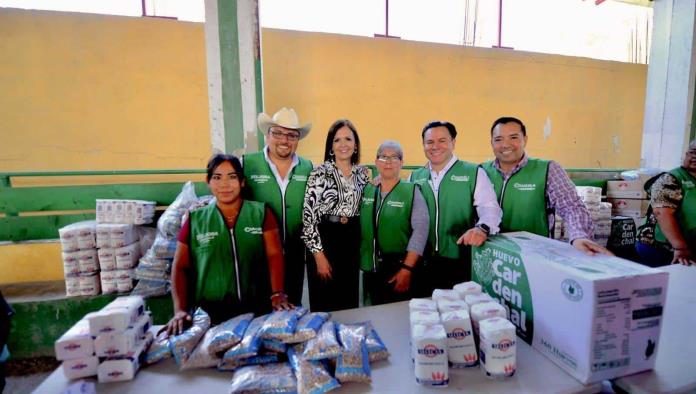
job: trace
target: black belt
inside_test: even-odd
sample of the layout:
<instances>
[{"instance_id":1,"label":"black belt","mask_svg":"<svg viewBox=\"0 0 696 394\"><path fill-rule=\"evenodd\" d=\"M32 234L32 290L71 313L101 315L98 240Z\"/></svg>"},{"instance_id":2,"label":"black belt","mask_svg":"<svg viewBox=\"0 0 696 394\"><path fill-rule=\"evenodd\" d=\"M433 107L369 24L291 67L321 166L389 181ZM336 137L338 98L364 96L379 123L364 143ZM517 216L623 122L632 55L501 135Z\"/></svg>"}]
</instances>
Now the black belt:
<instances>
[{"instance_id":1,"label":"black belt","mask_svg":"<svg viewBox=\"0 0 696 394\"><path fill-rule=\"evenodd\" d=\"M330 223L347 224L348 224L355 221L359 219L360 218L356 216L352 217L343 216L331 215L323 215L323 220Z\"/></svg>"}]
</instances>

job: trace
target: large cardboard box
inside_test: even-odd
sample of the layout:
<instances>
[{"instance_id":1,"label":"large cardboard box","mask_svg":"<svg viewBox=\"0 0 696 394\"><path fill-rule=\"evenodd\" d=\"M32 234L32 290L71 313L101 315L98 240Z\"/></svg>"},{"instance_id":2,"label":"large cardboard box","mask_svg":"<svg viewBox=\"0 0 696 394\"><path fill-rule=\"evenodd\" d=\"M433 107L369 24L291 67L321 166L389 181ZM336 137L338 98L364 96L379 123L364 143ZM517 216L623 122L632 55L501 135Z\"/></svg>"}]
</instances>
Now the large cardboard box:
<instances>
[{"instance_id":1,"label":"large cardboard box","mask_svg":"<svg viewBox=\"0 0 696 394\"><path fill-rule=\"evenodd\" d=\"M653 369L658 348L662 316L669 274L612 256L587 256L566 243L524 232L512 232L493 237L482 246L473 249L472 274L473 280L481 284L486 292L506 305L510 319L517 327L517 335L581 382L587 384L638 372Z\"/></svg>"},{"instance_id":2,"label":"large cardboard box","mask_svg":"<svg viewBox=\"0 0 696 394\"><path fill-rule=\"evenodd\" d=\"M645 181L641 180L630 181L628 180L622 180L618 181L607 181L607 198L622 198L643 199L647 198L647 194L644 189Z\"/></svg>"},{"instance_id":3,"label":"large cardboard box","mask_svg":"<svg viewBox=\"0 0 696 394\"><path fill-rule=\"evenodd\" d=\"M615 198L607 198L607 201L612 204L612 215L617 216L625 216L633 218L645 217L651 200L645 199L637 199Z\"/></svg>"}]
</instances>

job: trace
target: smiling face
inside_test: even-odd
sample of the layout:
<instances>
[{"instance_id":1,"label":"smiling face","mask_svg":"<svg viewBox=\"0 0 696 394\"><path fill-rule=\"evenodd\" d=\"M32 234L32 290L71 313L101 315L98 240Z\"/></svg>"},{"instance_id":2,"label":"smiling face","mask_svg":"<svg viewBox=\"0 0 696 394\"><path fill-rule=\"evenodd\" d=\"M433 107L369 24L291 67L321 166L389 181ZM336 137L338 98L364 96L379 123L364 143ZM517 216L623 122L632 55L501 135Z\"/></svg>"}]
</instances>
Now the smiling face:
<instances>
[{"instance_id":1,"label":"smiling face","mask_svg":"<svg viewBox=\"0 0 696 394\"><path fill-rule=\"evenodd\" d=\"M214 169L211 177L208 183L211 192L220 204L231 204L237 201L240 197L240 195L243 184L229 161L224 161Z\"/></svg>"},{"instance_id":2,"label":"smiling face","mask_svg":"<svg viewBox=\"0 0 696 394\"><path fill-rule=\"evenodd\" d=\"M355 136L350 128L346 126L342 126L336 133L333 140L332 148L336 161L350 161L351 157L354 153L356 148Z\"/></svg>"},{"instance_id":3,"label":"smiling face","mask_svg":"<svg viewBox=\"0 0 696 394\"><path fill-rule=\"evenodd\" d=\"M437 126L427 130L424 135L423 140L424 150L425 154L432 166L437 168L446 164L452 158L455 145L455 141L451 136L449 130L444 126Z\"/></svg>"},{"instance_id":4,"label":"smiling face","mask_svg":"<svg viewBox=\"0 0 696 394\"><path fill-rule=\"evenodd\" d=\"M385 148L380 153L375 161L375 164L380 175L383 180L391 180L396 179L399 177L402 166L402 161L398 151L392 148Z\"/></svg>"},{"instance_id":5,"label":"smiling face","mask_svg":"<svg viewBox=\"0 0 696 394\"><path fill-rule=\"evenodd\" d=\"M521 126L513 121L505 124L498 124L493 130L491 138L491 146L496 157L501 165L512 166L516 165L524 156L527 136L523 134Z\"/></svg>"},{"instance_id":6,"label":"smiling face","mask_svg":"<svg viewBox=\"0 0 696 394\"><path fill-rule=\"evenodd\" d=\"M290 129L280 126L274 126L269 129L269 131L267 135L266 142L269 148L269 155L275 159L288 159L296 152L298 145L300 134L298 130Z\"/></svg>"}]
</instances>

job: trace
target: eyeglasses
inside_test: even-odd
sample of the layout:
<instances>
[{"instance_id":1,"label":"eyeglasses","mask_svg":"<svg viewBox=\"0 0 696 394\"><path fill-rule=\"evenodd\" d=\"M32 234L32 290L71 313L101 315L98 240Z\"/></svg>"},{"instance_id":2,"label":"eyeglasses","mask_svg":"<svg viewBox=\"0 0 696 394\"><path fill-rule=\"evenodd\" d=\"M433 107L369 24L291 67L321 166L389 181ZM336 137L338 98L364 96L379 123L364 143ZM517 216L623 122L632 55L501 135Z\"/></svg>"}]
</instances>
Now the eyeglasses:
<instances>
[{"instance_id":1,"label":"eyeglasses","mask_svg":"<svg viewBox=\"0 0 696 394\"><path fill-rule=\"evenodd\" d=\"M272 130L273 131L269 131L269 132L273 138L279 140L286 139L291 142L295 142L299 140L299 136L300 137L298 133L284 133L280 131L276 131Z\"/></svg>"},{"instance_id":2,"label":"eyeglasses","mask_svg":"<svg viewBox=\"0 0 696 394\"><path fill-rule=\"evenodd\" d=\"M378 160L385 163L389 163L394 162L401 161L401 158L398 156L387 156L381 155L377 157L377 161Z\"/></svg>"}]
</instances>

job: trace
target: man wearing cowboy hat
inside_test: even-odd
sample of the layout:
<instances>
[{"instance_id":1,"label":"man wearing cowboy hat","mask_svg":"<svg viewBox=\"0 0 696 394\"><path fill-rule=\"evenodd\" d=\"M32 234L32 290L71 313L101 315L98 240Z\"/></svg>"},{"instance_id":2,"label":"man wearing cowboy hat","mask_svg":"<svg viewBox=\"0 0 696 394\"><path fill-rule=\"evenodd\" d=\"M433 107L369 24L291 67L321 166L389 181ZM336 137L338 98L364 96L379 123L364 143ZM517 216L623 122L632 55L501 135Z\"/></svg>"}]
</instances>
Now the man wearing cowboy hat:
<instances>
[{"instance_id":1,"label":"man wearing cowboy hat","mask_svg":"<svg viewBox=\"0 0 696 394\"><path fill-rule=\"evenodd\" d=\"M243 155L243 170L246 178L245 197L251 200L267 203L276 216L280 225L286 265L285 272L285 290L291 303L297 305L301 303L304 276L305 246L300 237L302 226L302 211L307 179L313 168L312 162L295 154L299 141L308 135L312 123L301 125L295 110L283 107L271 117L265 113L258 114L258 128L265 136L266 145L262 151Z\"/></svg>"}]
</instances>

